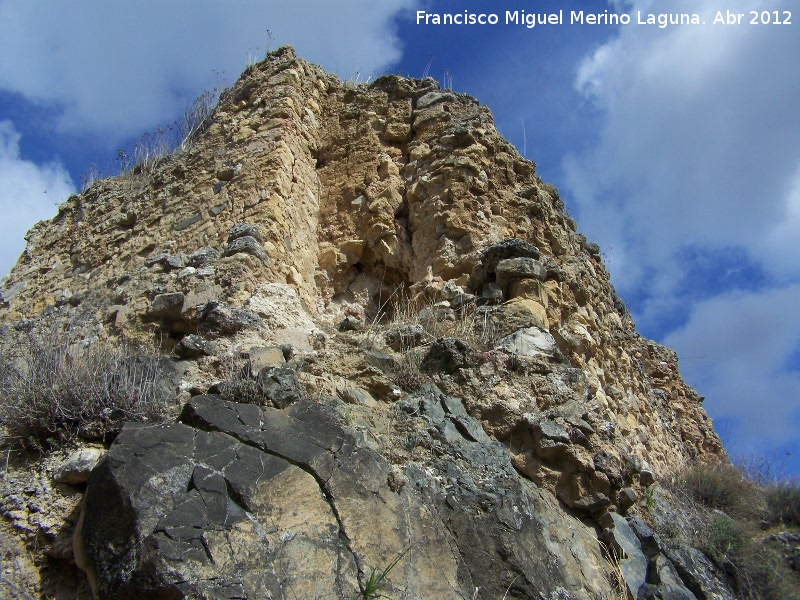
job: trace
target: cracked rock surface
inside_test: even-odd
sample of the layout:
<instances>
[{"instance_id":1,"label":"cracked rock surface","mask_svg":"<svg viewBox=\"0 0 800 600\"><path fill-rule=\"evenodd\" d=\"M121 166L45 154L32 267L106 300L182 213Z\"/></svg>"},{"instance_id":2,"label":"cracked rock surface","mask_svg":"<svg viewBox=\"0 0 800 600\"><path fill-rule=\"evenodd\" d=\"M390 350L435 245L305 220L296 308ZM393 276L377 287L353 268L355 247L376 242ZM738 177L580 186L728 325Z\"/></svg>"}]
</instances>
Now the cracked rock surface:
<instances>
[{"instance_id":1,"label":"cracked rock surface","mask_svg":"<svg viewBox=\"0 0 800 600\"><path fill-rule=\"evenodd\" d=\"M193 397L184 407L180 423L164 426L126 425L107 455L91 475L76 539L76 554L99 598L267 598L274 597L356 598L373 569L382 569L408 550L386 579L388 589L403 598L465 598L478 586L490 598L511 586L520 598L545 598L561 589L571 597L582 598L607 591L605 565L591 531L577 520L562 514L553 496L518 477L503 446L491 440L458 400L427 386L404 400L397 410L408 423L418 423L422 442L436 451L400 467L394 467L341 426L330 409L304 399L282 410L228 402L211 395Z\"/></svg>"}]
</instances>

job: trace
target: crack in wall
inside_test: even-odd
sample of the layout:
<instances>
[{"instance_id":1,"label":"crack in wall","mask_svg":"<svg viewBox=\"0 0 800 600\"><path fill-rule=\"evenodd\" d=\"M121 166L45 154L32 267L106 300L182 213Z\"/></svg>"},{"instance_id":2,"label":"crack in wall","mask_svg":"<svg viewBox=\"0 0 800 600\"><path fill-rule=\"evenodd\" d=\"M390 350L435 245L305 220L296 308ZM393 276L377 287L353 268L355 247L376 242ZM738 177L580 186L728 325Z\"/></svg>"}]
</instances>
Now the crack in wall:
<instances>
[{"instance_id":1,"label":"crack in wall","mask_svg":"<svg viewBox=\"0 0 800 600\"><path fill-rule=\"evenodd\" d=\"M225 431L210 424L204 424L209 428L197 427L195 428L202 431L218 431L231 436L244 445L251 447L265 454L279 458L294 466L298 467L313 478L319 487L322 496L330 508L338 527L338 539L352 557L357 569L359 586L364 586L360 578L364 573L362 564L357 554L353 549L342 518L335 503L333 495L328 485L328 481L322 478L313 467L288 457L268 448L260 446L254 441L242 437L233 432ZM229 490L228 494L234 502L248 514L252 514L252 512L243 501L239 502L232 496L229 481L225 479L226 486ZM339 572L337 569L337 585L342 586L339 577ZM263 426L263 417L261 421Z\"/></svg>"}]
</instances>

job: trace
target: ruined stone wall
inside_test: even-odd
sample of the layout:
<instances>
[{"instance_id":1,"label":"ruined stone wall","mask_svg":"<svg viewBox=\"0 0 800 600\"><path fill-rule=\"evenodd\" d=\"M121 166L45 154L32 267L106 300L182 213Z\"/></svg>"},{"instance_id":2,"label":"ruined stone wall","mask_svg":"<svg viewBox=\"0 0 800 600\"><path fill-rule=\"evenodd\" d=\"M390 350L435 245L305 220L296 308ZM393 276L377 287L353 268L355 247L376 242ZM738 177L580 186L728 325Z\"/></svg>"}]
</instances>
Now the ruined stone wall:
<instances>
[{"instance_id":1,"label":"ruined stone wall","mask_svg":"<svg viewBox=\"0 0 800 600\"><path fill-rule=\"evenodd\" d=\"M477 296L495 293L505 320L513 318L550 332L571 367L583 375L574 395L599 422L609 423L603 442L621 461L636 460L635 472L667 473L690 457L723 451L696 393L680 379L675 353L637 335L629 315L611 286L597 246L587 242L564 212L557 190L536 177L535 170L495 129L490 111L472 98L441 89L435 81L386 76L368 86L344 83L282 48L248 71L222 99L210 125L188 149L121 177L100 181L65 202L54 219L36 225L27 236L28 245L3 289L0 316L5 322L40 314L51 305L93 316L107 336L152 326L178 339L197 330L197 310L211 300L246 307L259 283L282 282L295 288L304 306L317 318L333 320L345 315L369 316L397 289L434 296L448 281ZM467 406L489 432L508 446L518 469L545 484L555 468L531 451L531 442L514 442L525 413L550 409L551 383L530 378L526 392L499 377L476 385ZM486 248L510 237L537 246L537 274L502 278L496 262L487 266Z\"/></svg>"}]
</instances>

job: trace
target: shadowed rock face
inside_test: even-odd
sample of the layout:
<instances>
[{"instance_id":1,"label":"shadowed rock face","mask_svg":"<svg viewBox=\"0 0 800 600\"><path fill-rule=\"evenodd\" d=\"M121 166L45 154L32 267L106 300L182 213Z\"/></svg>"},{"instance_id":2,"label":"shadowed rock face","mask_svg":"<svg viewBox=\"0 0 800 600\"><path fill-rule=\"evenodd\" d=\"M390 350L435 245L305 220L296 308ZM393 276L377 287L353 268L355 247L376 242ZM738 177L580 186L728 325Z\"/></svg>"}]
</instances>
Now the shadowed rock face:
<instances>
[{"instance_id":1,"label":"shadowed rock face","mask_svg":"<svg viewBox=\"0 0 800 600\"><path fill-rule=\"evenodd\" d=\"M282 410L225 402L214 396L197 396L185 405L179 424L164 426L127 425L99 467L92 471L77 539L99 598L181 598L185 597L252 598L291 596L314 598L355 598L373 568L384 568L408 550L387 578L387 588L406 598L464 598L479 586L486 597L501 597L509 585L517 597L542 598L563 588L573 598L608 592L603 561L592 533L582 523L561 514L552 496L519 478L501 444L491 441L459 401L427 387L398 405L401 418L425 423L421 434L442 458L409 464L395 471L383 457L361 445L337 423L335 416L320 405L304 400Z\"/></svg>"}]
</instances>

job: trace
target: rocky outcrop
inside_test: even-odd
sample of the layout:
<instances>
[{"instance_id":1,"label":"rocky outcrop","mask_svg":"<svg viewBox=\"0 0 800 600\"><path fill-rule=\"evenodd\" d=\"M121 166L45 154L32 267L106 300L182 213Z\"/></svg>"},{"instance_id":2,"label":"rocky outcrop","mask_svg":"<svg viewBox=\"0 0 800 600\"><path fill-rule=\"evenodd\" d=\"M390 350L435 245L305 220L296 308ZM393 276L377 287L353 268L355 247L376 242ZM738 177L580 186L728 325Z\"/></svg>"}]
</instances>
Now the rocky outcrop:
<instances>
[{"instance_id":1,"label":"rocky outcrop","mask_svg":"<svg viewBox=\"0 0 800 600\"><path fill-rule=\"evenodd\" d=\"M406 598L610 598L614 557L602 556L600 536L616 554L630 597L710 597L720 580L691 548L649 547L648 534L630 519L655 480L697 457L725 456L697 394L681 380L674 352L640 337L610 283L597 246L578 233L558 194L496 131L490 111L468 96L440 89L434 80L384 76L368 86L344 83L282 48L248 71L222 98L207 128L185 150L116 178L103 180L61 205L57 216L29 231L27 248L0 292L0 321L32 323L44 315L86 340L156 339L180 368L168 397L183 407L179 423L126 425L89 479L73 554L99 597L353 597L364 591L371 574L386 572L387 591ZM32 515L18 508L20 524Z\"/></svg>"},{"instance_id":2,"label":"rocky outcrop","mask_svg":"<svg viewBox=\"0 0 800 600\"><path fill-rule=\"evenodd\" d=\"M461 402L428 387L398 403L399 427L422 432L415 442L427 449L426 458L396 468L337 424L335 414L318 403L302 400L283 410L225 402L218 397L196 396L185 406L179 424L158 427L126 425L104 461L92 473L76 539L78 556L99 598L198 597L244 598L283 597L354 598L360 593L373 569L384 569L397 557L403 556L385 580L386 590L405 598L465 598L480 588L482 597L499 597L507 591L522 597L596 597L610 592L606 570L592 531L576 519L562 516L553 497L518 478L502 445L487 437L478 422L467 414Z\"/></svg>"}]
</instances>

